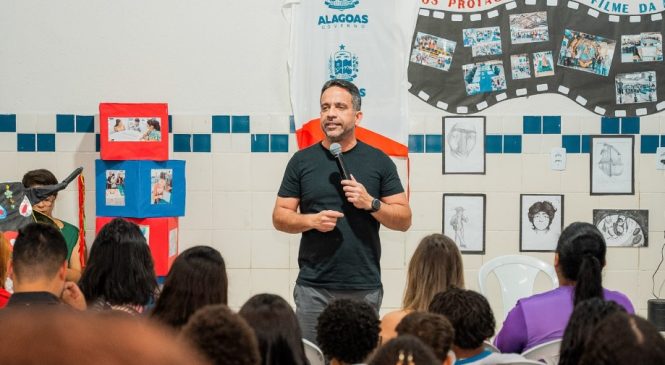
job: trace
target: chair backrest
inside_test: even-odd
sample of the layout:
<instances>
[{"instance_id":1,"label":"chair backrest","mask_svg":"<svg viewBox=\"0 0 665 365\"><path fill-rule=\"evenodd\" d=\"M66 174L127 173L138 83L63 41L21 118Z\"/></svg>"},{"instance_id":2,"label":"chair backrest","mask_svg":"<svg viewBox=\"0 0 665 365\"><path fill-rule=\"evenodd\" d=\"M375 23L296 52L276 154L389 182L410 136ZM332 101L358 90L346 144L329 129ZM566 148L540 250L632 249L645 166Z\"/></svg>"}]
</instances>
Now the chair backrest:
<instances>
[{"instance_id":1,"label":"chair backrest","mask_svg":"<svg viewBox=\"0 0 665 365\"><path fill-rule=\"evenodd\" d=\"M494 272L499 282L501 288L504 316L514 307L518 299L524 298L533 294L533 289L536 277L540 271L544 272L551 280L552 288L558 287L559 283L555 270L553 266L543 261L533 257L520 255L506 255L494 258L483 265L480 269L478 275L478 279L480 291L483 295L487 295L487 280L489 275Z\"/></svg>"},{"instance_id":2,"label":"chair backrest","mask_svg":"<svg viewBox=\"0 0 665 365\"><path fill-rule=\"evenodd\" d=\"M304 348L306 357L309 361L310 365L325 365L325 359L323 354L321 350L313 343L305 339L303 339Z\"/></svg>"},{"instance_id":3,"label":"chair backrest","mask_svg":"<svg viewBox=\"0 0 665 365\"><path fill-rule=\"evenodd\" d=\"M522 356L530 360L534 360L549 365L554 365L558 364L560 356L560 348L562 340L560 338L556 340L550 341L536 346L522 353Z\"/></svg>"}]
</instances>

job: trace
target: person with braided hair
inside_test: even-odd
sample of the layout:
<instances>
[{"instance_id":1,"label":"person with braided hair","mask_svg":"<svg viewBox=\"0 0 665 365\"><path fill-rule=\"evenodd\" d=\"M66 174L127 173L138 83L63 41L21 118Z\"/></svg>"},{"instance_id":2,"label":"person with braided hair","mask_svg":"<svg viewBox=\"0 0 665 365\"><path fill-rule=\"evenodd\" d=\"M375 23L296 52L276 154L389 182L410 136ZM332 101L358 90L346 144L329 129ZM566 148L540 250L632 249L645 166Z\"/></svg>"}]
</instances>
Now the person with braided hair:
<instances>
[{"instance_id":1,"label":"person with braided hair","mask_svg":"<svg viewBox=\"0 0 665 365\"><path fill-rule=\"evenodd\" d=\"M554 263L560 286L556 289L519 300L516 305L508 314L500 331L495 339L496 346L503 352L513 352L520 353L539 344L562 338L566 326L576 304L588 299L597 298L615 302L621 306L629 313L634 313L634 308L627 296L619 292L604 289L602 285L602 270L606 263L606 243L600 231L590 223L575 222L564 229L559 238L555 252Z\"/></svg>"}]
</instances>

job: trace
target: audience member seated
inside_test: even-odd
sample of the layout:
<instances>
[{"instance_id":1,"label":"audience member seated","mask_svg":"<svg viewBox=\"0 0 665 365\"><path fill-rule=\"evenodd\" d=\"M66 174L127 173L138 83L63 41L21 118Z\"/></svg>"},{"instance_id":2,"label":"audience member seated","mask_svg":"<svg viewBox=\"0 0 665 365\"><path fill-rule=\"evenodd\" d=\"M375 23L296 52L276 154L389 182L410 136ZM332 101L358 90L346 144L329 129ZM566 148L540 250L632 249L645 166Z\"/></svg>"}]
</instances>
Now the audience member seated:
<instances>
[{"instance_id":1,"label":"audience member seated","mask_svg":"<svg viewBox=\"0 0 665 365\"><path fill-rule=\"evenodd\" d=\"M64 303L78 310L86 310L85 298L75 283L66 281L67 258L67 246L63 237L55 227L40 223L32 223L20 229L14 244L12 259L10 264L12 275L14 292L7 304L6 308L16 307L23 308L43 308L43 306L56 306Z\"/></svg>"},{"instance_id":2,"label":"audience member seated","mask_svg":"<svg viewBox=\"0 0 665 365\"><path fill-rule=\"evenodd\" d=\"M81 276L81 264L78 252L80 244L79 239L79 229L73 225L69 223L54 217L53 212L57 195L57 193L34 205L32 210L36 211L35 218L38 222L46 223L55 225L60 231L64 237L67 245L67 260L68 264L67 275L67 280L77 282ZM58 184L58 181L53 173L45 169L40 169L27 172L23 177L22 183L26 188L38 186L53 185Z\"/></svg>"},{"instance_id":3,"label":"audience member seated","mask_svg":"<svg viewBox=\"0 0 665 365\"><path fill-rule=\"evenodd\" d=\"M440 365L441 363L436 357L430 347L425 344L418 338L410 335L403 335L389 341L381 346L372 357L367 365Z\"/></svg>"},{"instance_id":4,"label":"audience member seated","mask_svg":"<svg viewBox=\"0 0 665 365\"><path fill-rule=\"evenodd\" d=\"M148 364L171 365L206 365L202 358L189 344L179 341L161 328L157 328L150 323L121 317L59 310L29 311L10 311L2 310L0 314L0 321L4 335L0 343L0 350L3 365L47 364L52 365L87 364L120 365L144 365Z\"/></svg>"},{"instance_id":5,"label":"audience member seated","mask_svg":"<svg viewBox=\"0 0 665 365\"><path fill-rule=\"evenodd\" d=\"M309 365L304 350L301 331L295 314L292 308L282 297L272 294L258 294L249 299L241 308L238 314L252 327L258 342L262 365Z\"/></svg>"},{"instance_id":6,"label":"audience member seated","mask_svg":"<svg viewBox=\"0 0 665 365\"><path fill-rule=\"evenodd\" d=\"M224 261L220 253L213 248L206 246L195 246L184 251L176 258L169 272L160 295L152 312L152 317L165 324L179 330L188 320L191 315L199 309L207 305L216 304L227 304L227 298L228 280Z\"/></svg>"},{"instance_id":7,"label":"audience member seated","mask_svg":"<svg viewBox=\"0 0 665 365\"><path fill-rule=\"evenodd\" d=\"M433 296L437 293L445 290L452 286L464 288L464 279L462 257L454 241L442 234L433 234L423 238L419 244L410 260L407 272L407 281L401 309L386 314L381 321L381 341L385 342L396 336L395 328L405 315L413 311L426 311Z\"/></svg>"},{"instance_id":8,"label":"audience member seated","mask_svg":"<svg viewBox=\"0 0 665 365\"><path fill-rule=\"evenodd\" d=\"M564 330L575 304L590 298L602 298L616 302L630 313L635 313L630 301L624 294L602 288L602 270L605 265L606 245L604 238L595 226L588 223L577 222L568 226L560 235L555 253L554 264L560 285L557 289L519 300L516 305L508 314L500 331L495 340L496 346L503 352L511 352L520 353L539 344L562 338Z\"/></svg>"},{"instance_id":9,"label":"audience member seated","mask_svg":"<svg viewBox=\"0 0 665 365\"><path fill-rule=\"evenodd\" d=\"M577 365L584 350L585 343L591 338L591 333L596 326L607 317L612 314L618 312L625 312L624 308L611 301L606 301L600 298L592 298L581 302L576 305L564 333L560 353L559 365Z\"/></svg>"},{"instance_id":10,"label":"audience member seated","mask_svg":"<svg viewBox=\"0 0 665 365\"><path fill-rule=\"evenodd\" d=\"M379 338L379 319L372 306L365 302L349 299L337 299L330 303L319 316L317 327L317 341L323 353L330 361L330 365L343 365L364 363L368 357L377 346Z\"/></svg>"},{"instance_id":11,"label":"audience member seated","mask_svg":"<svg viewBox=\"0 0 665 365\"><path fill-rule=\"evenodd\" d=\"M440 364L447 365L452 365L454 358L448 355L452 347L454 336L454 330L449 320L445 317L439 314L417 311L408 314L401 320L396 329L398 336L411 335L416 337L431 347Z\"/></svg>"},{"instance_id":12,"label":"audience member seated","mask_svg":"<svg viewBox=\"0 0 665 365\"><path fill-rule=\"evenodd\" d=\"M91 309L98 311L107 310L115 310L124 312L131 315L142 313L146 304L153 300L157 289L153 260L147 242L140 229L137 225L122 219L116 218L104 226L98 233L92 247L87 265L80 281L81 289L87 299Z\"/></svg>"},{"instance_id":13,"label":"audience member seated","mask_svg":"<svg viewBox=\"0 0 665 365\"><path fill-rule=\"evenodd\" d=\"M603 319L591 333L584 347L584 352L581 357L579 365L614 365L637 364L665 364L665 340L655 327L645 319L632 314L617 312Z\"/></svg>"},{"instance_id":14,"label":"audience member seated","mask_svg":"<svg viewBox=\"0 0 665 365\"><path fill-rule=\"evenodd\" d=\"M495 328L495 319L487 299L477 292L456 288L451 288L446 291L435 295L429 307L429 311L447 317L454 329L453 350L457 359L456 365L468 364L489 365L525 361L523 357L516 354L505 354L495 353L485 349L484 342L493 336Z\"/></svg>"},{"instance_id":15,"label":"audience member seated","mask_svg":"<svg viewBox=\"0 0 665 365\"><path fill-rule=\"evenodd\" d=\"M204 307L193 314L180 333L180 337L190 342L204 354L213 365L259 365L261 361L257 341L252 329L241 316L232 312L226 305L219 304Z\"/></svg>"},{"instance_id":16,"label":"audience member seated","mask_svg":"<svg viewBox=\"0 0 665 365\"><path fill-rule=\"evenodd\" d=\"M0 309L4 307L7 303L12 293L6 290L5 285L7 279L9 262L11 253L11 249L9 243L4 236L2 232L0 232Z\"/></svg>"}]
</instances>

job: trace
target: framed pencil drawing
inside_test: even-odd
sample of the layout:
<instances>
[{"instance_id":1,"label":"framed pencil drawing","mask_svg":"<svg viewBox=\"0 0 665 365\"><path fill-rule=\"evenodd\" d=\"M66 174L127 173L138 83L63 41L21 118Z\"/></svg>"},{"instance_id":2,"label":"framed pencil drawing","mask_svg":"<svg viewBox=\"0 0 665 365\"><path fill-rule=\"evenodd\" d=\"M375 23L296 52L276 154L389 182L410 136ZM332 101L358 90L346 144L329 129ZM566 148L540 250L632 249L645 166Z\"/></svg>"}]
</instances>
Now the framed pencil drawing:
<instances>
[{"instance_id":1,"label":"framed pencil drawing","mask_svg":"<svg viewBox=\"0 0 665 365\"><path fill-rule=\"evenodd\" d=\"M590 150L590 177L591 195L634 195L634 135L595 135L590 138L591 143Z\"/></svg>"},{"instance_id":2,"label":"framed pencil drawing","mask_svg":"<svg viewBox=\"0 0 665 365\"><path fill-rule=\"evenodd\" d=\"M461 252L467 254L485 254L485 216L486 198L485 194L443 194L443 234L453 239L458 246Z\"/></svg>"},{"instance_id":3,"label":"framed pencil drawing","mask_svg":"<svg viewBox=\"0 0 665 365\"><path fill-rule=\"evenodd\" d=\"M485 174L485 117L443 117L443 144L444 148L443 159L443 174Z\"/></svg>"},{"instance_id":4,"label":"framed pencil drawing","mask_svg":"<svg viewBox=\"0 0 665 365\"><path fill-rule=\"evenodd\" d=\"M520 210L521 214L520 223L520 251L524 252L535 251L545 252L552 251L556 249L557 242L563 227L563 221L564 195L530 194L521 194L520 199Z\"/></svg>"}]
</instances>

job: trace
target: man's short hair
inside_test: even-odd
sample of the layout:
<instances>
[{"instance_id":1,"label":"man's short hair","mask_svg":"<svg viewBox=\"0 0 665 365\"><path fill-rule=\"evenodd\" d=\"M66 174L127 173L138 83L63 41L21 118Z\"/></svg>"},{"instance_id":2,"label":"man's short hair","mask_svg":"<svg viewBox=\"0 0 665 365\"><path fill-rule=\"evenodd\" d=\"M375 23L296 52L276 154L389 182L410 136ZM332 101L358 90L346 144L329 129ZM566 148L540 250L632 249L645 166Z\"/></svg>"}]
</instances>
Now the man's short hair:
<instances>
[{"instance_id":1,"label":"man's short hair","mask_svg":"<svg viewBox=\"0 0 665 365\"><path fill-rule=\"evenodd\" d=\"M341 362L350 364L363 362L366 358L377 346L380 331L378 315L367 302L348 299L338 299L331 302L324 310L318 318L317 331L317 343L326 357L336 359Z\"/></svg>"},{"instance_id":2,"label":"man's short hair","mask_svg":"<svg viewBox=\"0 0 665 365\"><path fill-rule=\"evenodd\" d=\"M181 336L200 350L214 365L259 365L261 361L257 339L252 329L240 315L234 313L224 304L205 306L196 312L182 329Z\"/></svg>"},{"instance_id":3,"label":"man's short hair","mask_svg":"<svg viewBox=\"0 0 665 365\"><path fill-rule=\"evenodd\" d=\"M454 335L454 330L452 325L446 317L440 314L416 311L410 313L403 318L395 329L399 336L406 335L413 335L431 347L437 357L441 362L445 361L452 346Z\"/></svg>"},{"instance_id":4,"label":"man's short hair","mask_svg":"<svg viewBox=\"0 0 665 365\"><path fill-rule=\"evenodd\" d=\"M334 87L338 87L344 89L351 94L352 100L352 106L355 111L360 111L362 102L360 92L356 85L351 82L345 80L339 79L333 79L326 82L323 86L321 92L321 96L329 88Z\"/></svg>"},{"instance_id":5,"label":"man's short hair","mask_svg":"<svg viewBox=\"0 0 665 365\"><path fill-rule=\"evenodd\" d=\"M490 306L486 298L482 295L474 291L455 288L451 288L443 292L437 293L432 300L429 307L429 311L435 313L443 315L450 321L453 326L455 334L454 339L454 344L462 349L475 349L481 346L485 340L489 338L494 334L495 326L495 320Z\"/></svg>"},{"instance_id":6,"label":"man's short hair","mask_svg":"<svg viewBox=\"0 0 665 365\"><path fill-rule=\"evenodd\" d=\"M66 243L60 231L56 228L47 224L37 223L31 223L20 229L14 245L12 258L14 275L17 281L21 282L25 280L30 281L43 278L53 278L66 260L68 251Z\"/></svg>"}]
</instances>

